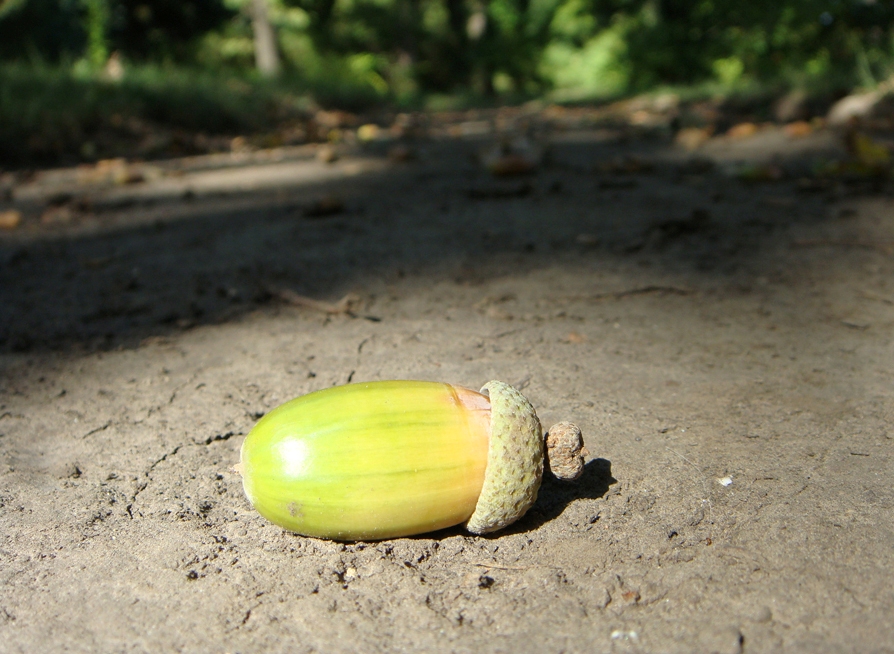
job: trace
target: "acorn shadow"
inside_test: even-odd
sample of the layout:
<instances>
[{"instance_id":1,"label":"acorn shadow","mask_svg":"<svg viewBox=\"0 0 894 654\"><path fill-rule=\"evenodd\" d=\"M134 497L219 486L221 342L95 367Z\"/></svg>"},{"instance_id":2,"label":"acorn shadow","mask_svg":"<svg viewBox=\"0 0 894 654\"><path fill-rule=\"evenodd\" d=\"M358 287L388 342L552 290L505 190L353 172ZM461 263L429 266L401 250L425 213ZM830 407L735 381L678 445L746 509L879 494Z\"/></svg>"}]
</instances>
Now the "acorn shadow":
<instances>
[{"instance_id":1,"label":"acorn shadow","mask_svg":"<svg viewBox=\"0 0 894 654\"><path fill-rule=\"evenodd\" d=\"M502 536L527 532L535 530L560 516L573 501L581 499L595 500L604 497L617 481L612 475L611 463L608 459L596 458L585 464L583 473L579 479L572 481L560 481L546 471L535 503L521 519L505 528L490 534L483 534L485 538L498 538ZM466 536L470 535L460 524L443 530L409 537L414 538L439 540L459 535Z\"/></svg>"},{"instance_id":2,"label":"acorn shadow","mask_svg":"<svg viewBox=\"0 0 894 654\"><path fill-rule=\"evenodd\" d=\"M494 535L532 531L559 517L573 501L583 499L595 500L604 497L617 481L612 475L611 461L601 458L596 458L586 463L581 477L573 481L561 481L552 476L549 472L545 472L537 500L534 505L519 521Z\"/></svg>"}]
</instances>

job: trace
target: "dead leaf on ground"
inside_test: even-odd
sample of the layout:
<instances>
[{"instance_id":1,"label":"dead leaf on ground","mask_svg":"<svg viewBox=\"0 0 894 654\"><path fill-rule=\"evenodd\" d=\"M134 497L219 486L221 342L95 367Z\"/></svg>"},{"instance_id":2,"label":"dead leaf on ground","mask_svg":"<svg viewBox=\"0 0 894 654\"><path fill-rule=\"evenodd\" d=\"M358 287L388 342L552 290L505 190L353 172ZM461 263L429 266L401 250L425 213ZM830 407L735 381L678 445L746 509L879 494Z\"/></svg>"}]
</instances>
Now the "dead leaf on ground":
<instances>
[{"instance_id":1,"label":"dead leaf on ground","mask_svg":"<svg viewBox=\"0 0 894 654\"><path fill-rule=\"evenodd\" d=\"M303 215L308 218L322 218L336 215L344 211L345 206L342 200L335 196L330 195L320 198L304 208Z\"/></svg>"},{"instance_id":2,"label":"dead leaf on ground","mask_svg":"<svg viewBox=\"0 0 894 654\"><path fill-rule=\"evenodd\" d=\"M699 148L712 138L714 131L714 127L710 126L704 128L690 127L679 130L674 139L675 144L689 151L693 151Z\"/></svg>"},{"instance_id":3,"label":"dead leaf on ground","mask_svg":"<svg viewBox=\"0 0 894 654\"><path fill-rule=\"evenodd\" d=\"M40 219L41 223L45 225L57 225L68 224L74 218L75 214L70 205L61 205L59 206L51 206L44 210Z\"/></svg>"},{"instance_id":4,"label":"dead leaf on ground","mask_svg":"<svg viewBox=\"0 0 894 654\"><path fill-rule=\"evenodd\" d=\"M635 590L630 590L622 593L621 595L624 601L628 603L634 604L638 603L641 598L641 596L639 592Z\"/></svg>"},{"instance_id":5,"label":"dead leaf on ground","mask_svg":"<svg viewBox=\"0 0 894 654\"><path fill-rule=\"evenodd\" d=\"M318 161L329 164L335 162L340 157L335 147L331 145L322 145L316 152L316 157Z\"/></svg>"},{"instance_id":6,"label":"dead leaf on ground","mask_svg":"<svg viewBox=\"0 0 894 654\"><path fill-rule=\"evenodd\" d=\"M782 180L785 176L784 170L778 165L774 163L763 163L765 164L747 165L737 170L736 175L740 180L748 182L770 182Z\"/></svg>"},{"instance_id":7,"label":"dead leaf on ground","mask_svg":"<svg viewBox=\"0 0 894 654\"><path fill-rule=\"evenodd\" d=\"M755 135L761 128L757 124L750 122L744 122L735 125L728 130L725 135L727 137L735 140L747 138Z\"/></svg>"},{"instance_id":8,"label":"dead leaf on ground","mask_svg":"<svg viewBox=\"0 0 894 654\"><path fill-rule=\"evenodd\" d=\"M251 146L245 137L240 135L231 139L230 144L230 151L234 153L247 153L253 151Z\"/></svg>"},{"instance_id":9,"label":"dead leaf on ground","mask_svg":"<svg viewBox=\"0 0 894 654\"><path fill-rule=\"evenodd\" d=\"M653 162L647 159L634 155L628 155L628 156L616 158L610 161L602 162L596 164L595 169L597 172L623 175L645 173L653 171L655 166Z\"/></svg>"},{"instance_id":10,"label":"dead leaf on ground","mask_svg":"<svg viewBox=\"0 0 894 654\"><path fill-rule=\"evenodd\" d=\"M22 215L20 211L16 210L8 210L0 212L0 229L7 230L12 230L18 227L22 221Z\"/></svg>"},{"instance_id":11,"label":"dead leaf on ground","mask_svg":"<svg viewBox=\"0 0 894 654\"><path fill-rule=\"evenodd\" d=\"M118 185L126 185L139 183L146 180L145 172L141 169L131 166L127 166L115 172L113 179L114 183Z\"/></svg>"},{"instance_id":12,"label":"dead leaf on ground","mask_svg":"<svg viewBox=\"0 0 894 654\"><path fill-rule=\"evenodd\" d=\"M323 127L331 129L349 127L356 125L359 121L358 117L354 114L345 111L337 110L321 110L316 112L313 118L314 122Z\"/></svg>"},{"instance_id":13,"label":"dead leaf on ground","mask_svg":"<svg viewBox=\"0 0 894 654\"><path fill-rule=\"evenodd\" d=\"M480 136L492 133L494 127L489 120L468 120L447 127L446 132L452 137L467 137Z\"/></svg>"},{"instance_id":14,"label":"dead leaf on ground","mask_svg":"<svg viewBox=\"0 0 894 654\"><path fill-rule=\"evenodd\" d=\"M867 135L856 131L850 131L846 137L846 144L849 152L856 160L860 164L869 169L887 170L891 162L891 153L886 145L873 139Z\"/></svg>"},{"instance_id":15,"label":"dead leaf on ground","mask_svg":"<svg viewBox=\"0 0 894 654\"><path fill-rule=\"evenodd\" d=\"M784 131L787 136L792 139L803 138L809 136L814 130L813 126L808 121L797 121L795 122L789 123L784 127Z\"/></svg>"},{"instance_id":16,"label":"dead leaf on ground","mask_svg":"<svg viewBox=\"0 0 894 654\"><path fill-rule=\"evenodd\" d=\"M368 142L376 140L382 135L382 131L380 127L373 123L369 123L360 126L357 130L357 138L363 142Z\"/></svg>"},{"instance_id":17,"label":"dead leaf on ground","mask_svg":"<svg viewBox=\"0 0 894 654\"><path fill-rule=\"evenodd\" d=\"M393 162L398 163L402 163L410 161L416 158L416 154L414 150L407 145L399 144L391 148L388 152L388 159Z\"/></svg>"},{"instance_id":18,"label":"dead leaf on ground","mask_svg":"<svg viewBox=\"0 0 894 654\"><path fill-rule=\"evenodd\" d=\"M487 163L488 168L493 175L499 177L525 175L534 172L537 166L537 162L530 158L520 154L510 153L495 158Z\"/></svg>"},{"instance_id":19,"label":"dead leaf on ground","mask_svg":"<svg viewBox=\"0 0 894 654\"><path fill-rule=\"evenodd\" d=\"M892 167L892 150L894 146L872 137L852 127L844 134L844 142L849 155L847 160L830 160L819 163L814 170L814 175L819 178L838 178L844 180L863 180L884 179L891 175Z\"/></svg>"},{"instance_id":20,"label":"dead leaf on ground","mask_svg":"<svg viewBox=\"0 0 894 654\"><path fill-rule=\"evenodd\" d=\"M125 185L138 183L146 180L148 171L144 166L131 164L125 158L117 158L113 159L101 160L92 166L84 166L80 168L78 178L80 184L106 184Z\"/></svg>"},{"instance_id":21,"label":"dead leaf on ground","mask_svg":"<svg viewBox=\"0 0 894 654\"><path fill-rule=\"evenodd\" d=\"M483 153L480 158L491 174L497 177L507 177L532 174L539 166L545 152L541 145L524 136L519 136L512 138L506 138Z\"/></svg>"},{"instance_id":22,"label":"dead leaf on ground","mask_svg":"<svg viewBox=\"0 0 894 654\"><path fill-rule=\"evenodd\" d=\"M652 110L640 109L631 113L628 119L628 123L633 126L639 127L652 128L664 126L668 123L668 117L666 113Z\"/></svg>"}]
</instances>

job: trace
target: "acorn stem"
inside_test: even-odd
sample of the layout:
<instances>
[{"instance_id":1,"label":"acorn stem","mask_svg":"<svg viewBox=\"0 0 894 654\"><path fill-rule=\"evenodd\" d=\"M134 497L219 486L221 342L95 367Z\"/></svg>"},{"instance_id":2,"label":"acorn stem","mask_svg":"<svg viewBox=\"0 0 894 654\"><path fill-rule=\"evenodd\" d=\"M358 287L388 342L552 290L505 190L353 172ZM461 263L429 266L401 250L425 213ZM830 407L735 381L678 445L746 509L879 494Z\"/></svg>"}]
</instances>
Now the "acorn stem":
<instances>
[{"instance_id":1,"label":"acorn stem","mask_svg":"<svg viewBox=\"0 0 894 654\"><path fill-rule=\"evenodd\" d=\"M552 426L545 435L546 447L546 457L549 470L557 479L564 481L572 481L578 479L583 473L586 458L590 453L584 445L580 429L572 423L564 421Z\"/></svg>"}]
</instances>

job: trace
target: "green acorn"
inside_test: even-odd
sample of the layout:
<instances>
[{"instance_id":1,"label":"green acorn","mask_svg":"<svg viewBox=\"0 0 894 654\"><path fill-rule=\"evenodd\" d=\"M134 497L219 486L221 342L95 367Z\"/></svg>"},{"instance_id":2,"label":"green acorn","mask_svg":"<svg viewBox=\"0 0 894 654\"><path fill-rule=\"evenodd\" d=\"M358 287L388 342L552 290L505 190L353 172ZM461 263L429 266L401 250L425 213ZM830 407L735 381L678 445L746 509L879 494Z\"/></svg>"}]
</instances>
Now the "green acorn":
<instances>
[{"instance_id":1,"label":"green acorn","mask_svg":"<svg viewBox=\"0 0 894 654\"><path fill-rule=\"evenodd\" d=\"M540 424L533 407L518 391L503 382L491 381L479 392L445 383L412 381L380 381L334 387L299 397L271 411L256 424L243 443L239 468L247 498L264 517L285 528L303 535L342 540L371 540L413 535L461 524L474 534L493 532L519 519L534 504L541 481L546 447ZM555 475L568 480L581 474L586 452L578 429L569 423L561 423L552 429L562 437L546 439L558 443L547 455Z\"/></svg>"}]
</instances>

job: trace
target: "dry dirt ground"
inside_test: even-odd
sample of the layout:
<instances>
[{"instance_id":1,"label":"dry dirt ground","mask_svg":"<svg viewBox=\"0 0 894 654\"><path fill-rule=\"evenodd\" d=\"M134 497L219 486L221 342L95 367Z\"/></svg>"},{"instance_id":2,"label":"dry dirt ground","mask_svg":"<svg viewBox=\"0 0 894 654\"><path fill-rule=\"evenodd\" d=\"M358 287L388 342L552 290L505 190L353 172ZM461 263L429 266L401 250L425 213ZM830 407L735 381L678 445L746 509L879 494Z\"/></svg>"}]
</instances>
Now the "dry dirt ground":
<instances>
[{"instance_id":1,"label":"dry dirt ground","mask_svg":"<svg viewBox=\"0 0 894 654\"><path fill-rule=\"evenodd\" d=\"M894 195L888 182L808 177L817 157L840 156L839 136L823 130L796 140L773 128L739 139L713 139L692 155L665 140L602 129L552 132L548 154L531 176L501 180L486 175L474 156L491 138L479 122L449 138L421 140L396 163L375 143L326 163L311 148L160 163L109 183L102 169L49 171L11 181L6 205L20 208L25 222L0 238L0 652L894 652ZM478 538L456 528L419 537L361 544L300 538L268 523L251 508L231 467L254 420L288 398L336 384L394 378L442 380L475 388L495 378L522 387L546 425L567 418L581 425L593 459L576 485L546 481L534 509L505 532ZM771 160L779 180L744 182L735 170ZM331 304L332 313L282 301L282 289Z\"/></svg>"}]
</instances>

